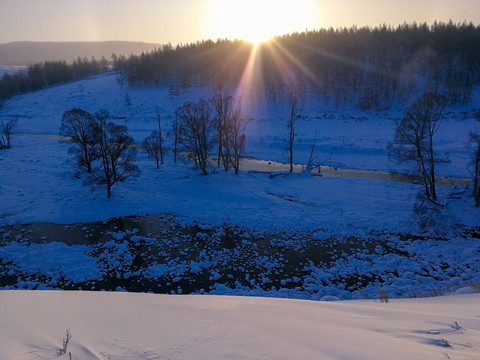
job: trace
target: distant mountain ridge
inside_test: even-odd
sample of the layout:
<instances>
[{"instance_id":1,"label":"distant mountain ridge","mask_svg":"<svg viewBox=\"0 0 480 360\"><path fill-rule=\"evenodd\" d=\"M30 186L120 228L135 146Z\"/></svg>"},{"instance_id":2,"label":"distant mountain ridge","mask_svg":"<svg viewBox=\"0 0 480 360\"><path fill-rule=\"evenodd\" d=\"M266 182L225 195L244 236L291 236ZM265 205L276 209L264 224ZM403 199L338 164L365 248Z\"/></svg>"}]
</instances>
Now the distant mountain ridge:
<instances>
[{"instance_id":1,"label":"distant mountain ridge","mask_svg":"<svg viewBox=\"0 0 480 360\"><path fill-rule=\"evenodd\" d=\"M69 64L79 57L86 57L90 59L93 55L98 60L103 56L108 59L111 59L112 52L118 55L122 54L126 56L133 54L137 55L161 46L160 44L128 41L110 41L88 42L41 42L20 41L0 44L0 65L7 66L27 66L31 64L53 60L64 60Z\"/></svg>"}]
</instances>

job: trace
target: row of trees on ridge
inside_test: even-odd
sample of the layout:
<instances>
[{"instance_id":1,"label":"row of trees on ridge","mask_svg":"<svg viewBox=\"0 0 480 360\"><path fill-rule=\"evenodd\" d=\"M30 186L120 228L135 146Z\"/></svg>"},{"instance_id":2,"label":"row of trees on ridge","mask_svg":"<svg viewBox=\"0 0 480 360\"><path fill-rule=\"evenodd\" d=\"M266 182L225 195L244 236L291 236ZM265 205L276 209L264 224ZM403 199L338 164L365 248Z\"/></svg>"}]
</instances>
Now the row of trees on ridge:
<instances>
[{"instance_id":1,"label":"row of trees on ridge","mask_svg":"<svg viewBox=\"0 0 480 360\"><path fill-rule=\"evenodd\" d=\"M30 65L25 71L18 71L12 74L6 73L0 78L0 107L8 99L17 94L30 92L39 90L45 87L77 80L89 76L108 71L111 67L110 63L104 56L98 62L93 56L91 59L79 57L70 64L65 61L47 61L43 63L38 63Z\"/></svg>"},{"instance_id":2,"label":"row of trees on ridge","mask_svg":"<svg viewBox=\"0 0 480 360\"><path fill-rule=\"evenodd\" d=\"M253 52L255 53L251 74L252 94L254 98L266 95L277 100L282 100L292 78L303 86L309 94L315 94L324 100L342 105L355 105L362 109L385 109L392 103L409 104L412 97L427 91L444 94L449 105L470 103L473 95L473 86L480 83L480 27L472 24L456 24L450 23L404 24L395 28L386 26L357 28L323 29L282 36L255 48L249 43L237 40L211 40L173 47L169 44L148 53L127 58L118 58L114 65L132 85L156 85L169 86L174 94L190 86L204 86L216 89L224 89L238 86Z\"/></svg>"}]
</instances>

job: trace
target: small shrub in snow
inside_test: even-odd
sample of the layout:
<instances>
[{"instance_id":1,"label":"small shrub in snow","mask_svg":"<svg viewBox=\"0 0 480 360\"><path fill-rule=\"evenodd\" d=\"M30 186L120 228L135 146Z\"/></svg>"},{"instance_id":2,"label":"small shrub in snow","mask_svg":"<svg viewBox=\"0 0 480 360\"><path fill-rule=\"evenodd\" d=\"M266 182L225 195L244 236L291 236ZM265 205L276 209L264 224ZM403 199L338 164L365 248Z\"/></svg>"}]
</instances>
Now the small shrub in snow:
<instances>
[{"instance_id":1,"label":"small shrub in snow","mask_svg":"<svg viewBox=\"0 0 480 360\"><path fill-rule=\"evenodd\" d=\"M61 354L63 355L67 353L68 345L72 337L71 331L69 327L66 331L66 334L64 339L63 340L62 348L61 350ZM71 353L70 356L71 358Z\"/></svg>"},{"instance_id":2,"label":"small shrub in snow","mask_svg":"<svg viewBox=\"0 0 480 360\"><path fill-rule=\"evenodd\" d=\"M449 344L448 340L444 339L441 339L440 342L439 346L447 347L451 347L450 342Z\"/></svg>"},{"instance_id":3,"label":"small shrub in snow","mask_svg":"<svg viewBox=\"0 0 480 360\"><path fill-rule=\"evenodd\" d=\"M381 303L388 303L390 298L390 297L387 292L380 287L378 287L377 290L378 297Z\"/></svg>"},{"instance_id":4,"label":"small shrub in snow","mask_svg":"<svg viewBox=\"0 0 480 360\"><path fill-rule=\"evenodd\" d=\"M16 119L11 119L6 121L2 119L0 122L0 150L3 149L7 149L11 147L11 136L15 127L17 123L17 119L15 118Z\"/></svg>"}]
</instances>

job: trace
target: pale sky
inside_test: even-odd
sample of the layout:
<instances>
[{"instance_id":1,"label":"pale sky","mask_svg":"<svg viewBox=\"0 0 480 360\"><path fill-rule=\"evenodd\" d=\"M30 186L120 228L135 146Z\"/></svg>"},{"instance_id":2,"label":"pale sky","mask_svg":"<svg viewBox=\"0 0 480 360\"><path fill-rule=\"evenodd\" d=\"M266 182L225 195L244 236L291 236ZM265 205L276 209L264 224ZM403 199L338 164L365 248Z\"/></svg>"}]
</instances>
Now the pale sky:
<instances>
[{"instance_id":1,"label":"pale sky","mask_svg":"<svg viewBox=\"0 0 480 360\"><path fill-rule=\"evenodd\" d=\"M407 22L431 23L436 20L446 22L450 19L455 22L471 21L476 25L480 25L480 0L275 0L59 0L0 0L0 43L15 41L76 41L125 40L161 43L188 43L208 38L229 37L248 37L255 33L262 32L264 37L274 34L316 29L324 27L342 27L389 24L394 26Z\"/></svg>"}]
</instances>

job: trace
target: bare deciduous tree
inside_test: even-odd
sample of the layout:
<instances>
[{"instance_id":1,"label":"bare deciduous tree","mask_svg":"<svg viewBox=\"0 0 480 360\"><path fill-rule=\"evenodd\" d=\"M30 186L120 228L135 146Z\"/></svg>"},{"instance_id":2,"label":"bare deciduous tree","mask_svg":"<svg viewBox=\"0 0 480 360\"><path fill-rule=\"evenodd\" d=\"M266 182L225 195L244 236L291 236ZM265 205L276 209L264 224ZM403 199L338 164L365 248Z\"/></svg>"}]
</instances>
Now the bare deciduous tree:
<instances>
[{"instance_id":1,"label":"bare deciduous tree","mask_svg":"<svg viewBox=\"0 0 480 360\"><path fill-rule=\"evenodd\" d=\"M421 97L412 105L408 109L405 116L396 130L394 144L389 144L390 154L399 162L412 161L416 162L418 173L422 176L424 183L426 196L431 202L436 202L437 196L436 191L435 170L436 156L435 158L433 138L439 127L442 114L446 101L444 96L434 93L426 93Z\"/></svg>"},{"instance_id":2,"label":"bare deciduous tree","mask_svg":"<svg viewBox=\"0 0 480 360\"><path fill-rule=\"evenodd\" d=\"M90 175L92 172L92 164L98 157L97 149L96 148L97 140L94 136L98 135L94 132L95 126L95 120L93 116L85 110L79 109L72 109L63 113L60 131L60 135L66 137L69 142L78 145L69 150L75 154L79 167L85 169Z\"/></svg>"},{"instance_id":3,"label":"bare deciduous tree","mask_svg":"<svg viewBox=\"0 0 480 360\"><path fill-rule=\"evenodd\" d=\"M18 119L14 118L15 119L4 120L3 118L0 122L0 149L6 149L11 147L11 137L13 133L13 131L17 123Z\"/></svg>"},{"instance_id":4,"label":"bare deciduous tree","mask_svg":"<svg viewBox=\"0 0 480 360\"><path fill-rule=\"evenodd\" d=\"M288 98L289 102L290 116L287 122L286 126L289 132L289 137L287 143L289 155L290 173L294 172L293 171L294 153L294 146L296 126L297 120L302 109L305 99L305 93L304 89L299 86L295 87L291 87L288 91Z\"/></svg>"},{"instance_id":5,"label":"bare deciduous tree","mask_svg":"<svg viewBox=\"0 0 480 360\"><path fill-rule=\"evenodd\" d=\"M179 146L181 142L181 131L180 120L178 114L178 108L176 112L175 110L175 117L172 123L172 133L174 149L174 163L178 162L177 161L177 155Z\"/></svg>"},{"instance_id":6,"label":"bare deciduous tree","mask_svg":"<svg viewBox=\"0 0 480 360\"><path fill-rule=\"evenodd\" d=\"M107 196L111 199L111 190L112 186L129 178L129 177L138 175L139 171L137 166L133 162L134 157L133 146L133 139L127 133L127 128L121 125L117 125L112 122L106 122L110 115L106 112L100 112L95 115L97 119L95 127L95 133L97 134L98 144L99 165L92 168L92 177L96 182L107 186Z\"/></svg>"},{"instance_id":7,"label":"bare deciduous tree","mask_svg":"<svg viewBox=\"0 0 480 360\"><path fill-rule=\"evenodd\" d=\"M178 109L177 111L181 124L182 141L185 147L185 150L189 152L195 163L201 170L203 175L207 175L208 157L208 152L211 146L210 135L211 108L209 102L203 99L202 99L197 103L187 102Z\"/></svg>"},{"instance_id":8,"label":"bare deciduous tree","mask_svg":"<svg viewBox=\"0 0 480 360\"><path fill-rule=\"evenodd\" d=\"M233 107L227 119L224 130L224 141L225 153L229 155L223 160L229 160L234 170L237 176L239 172L240 159L245 145L246 136L244 132L251 119L247 118L241 116L241 110L239 105Z\"/></svg>"},{"instance_id":9,"label":"bare deciduous tree","mask_svg":"<svg viewBox=\"0 0 480 360\"><path fill-rule=\"evenodd\" d=\"M163 142L165 134L164 133L161 126L161 118L158 108L157 110L158 131L153 131L150 136L144 139L143 144L144 148L148 155L148 157L156 161L156 166L158 170L160 164L164 165L164 147Z\"/></svg>"},{"instance_id":10,"label":"bare deciduous tree","mask_svg":"<svg viewBox=\"0 0 480 360\"><path fill-rule=\"evenodd\" d=\"M471 131L470 134L470 141L474 144L475 148L472 161L474 166L474 169L472 173L473 181L473 194L476 206L480 208L480 185L479 181L480 173L480 131ZM474 109L473 113L476 119L480 121L480 109Z\"/></svg>"},{"instance_id":11,"label":"bare deciduous tree","mask_svg":"<svg viewBox=\"0 0 480 360\"><path fill-rule=\"evenodd\" d=\"M230 162L229 156L228 149L223 149L226 147L225 140L225 132L227 125L228 119L232 116L233 98L229 96L218 93L209 101L211 102L216 115L213 118L212 125L215 132L215 137L218 151L217 156L217 166L220 166L220 162L222 159L225 171L228 171Z\"/></svg>"},{"instance_id":12,"label":"bare deciduous tree","mask_svg":"<svg viewBox=\"0 0 480 360\"><path fill-rule=\"evenodd\" d=\"M235 174L239 173L240 158L245 144L246 137L244 133L246 127L251 120L241 116L240 102L230 96L223 95L220 93L214 96L211 100L215 114L213 121L213 127L215 134L215 141L217 145L218 153L218 167L221 159L225 170L228 171L230 167L233 167Z\"/></svg>"},{"instance_id":13,"label":"bare deciduous tree","mask_svg":"<svg viewBox=\"0 0 480 360\"><path fill-rule=\"evenodd\" d=\"M157 169L159 169L161 163L163 166L163 154L162 139L162 135L160 135L158 131L152 131L151 135L144 139L143 146L149 158L155 161Z\"/></svg>"}]
</instances>

